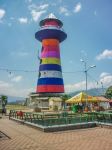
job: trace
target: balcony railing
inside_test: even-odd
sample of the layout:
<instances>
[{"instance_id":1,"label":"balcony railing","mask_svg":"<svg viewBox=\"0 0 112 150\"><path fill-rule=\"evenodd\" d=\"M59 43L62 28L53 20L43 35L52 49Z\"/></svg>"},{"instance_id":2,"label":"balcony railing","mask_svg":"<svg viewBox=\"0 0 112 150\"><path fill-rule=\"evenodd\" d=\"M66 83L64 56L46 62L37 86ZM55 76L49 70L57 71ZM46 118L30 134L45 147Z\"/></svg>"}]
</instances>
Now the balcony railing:
<instances>
[{"instance_id":1,"label":"balcony railing","mask_svg":"<svg viewBox=\"0 0 112 150\"><path fill-rule=\"evenodd\" d=\"M40 30L49 29L53 29L60 30L64 32L64 29L59 27L60 26L47 25L46 26L42 26L42 27L38 29Z\"/></svg>"}]
</instances>

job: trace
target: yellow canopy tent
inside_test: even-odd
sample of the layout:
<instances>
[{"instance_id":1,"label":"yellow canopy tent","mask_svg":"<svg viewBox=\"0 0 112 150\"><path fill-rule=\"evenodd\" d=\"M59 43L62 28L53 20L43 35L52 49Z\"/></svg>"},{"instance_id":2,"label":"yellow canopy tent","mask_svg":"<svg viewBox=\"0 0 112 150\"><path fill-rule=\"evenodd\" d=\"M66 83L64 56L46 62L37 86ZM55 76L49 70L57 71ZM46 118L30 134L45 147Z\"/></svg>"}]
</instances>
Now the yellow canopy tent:
<instances>
[{"instance_id":1,"label":"yellow canopy tent","mask_svg":"<svg viewBox=\"0 0 112 150\"><path fill-rule=\"evenodd\" d=\"M102 96L96 96L96 97L98 100L98 102L109 102L109 99L106 98Z\"/></svg>"},{"instance_id":2,"label":"yellow canopy tent","mask_svg":"<svg viewBox=\"0 0 112 150\"><path fill-rule=\"evenodd\" d=\"M86 102L86 98L87 98L87 102L98 102L98 101L97 97L92 96L85 94L87 93L82 92L78 94L71 98L66 101L66 103L73 103L71 104L75 103L79 103Z\"/></svg>"}]
</instances>

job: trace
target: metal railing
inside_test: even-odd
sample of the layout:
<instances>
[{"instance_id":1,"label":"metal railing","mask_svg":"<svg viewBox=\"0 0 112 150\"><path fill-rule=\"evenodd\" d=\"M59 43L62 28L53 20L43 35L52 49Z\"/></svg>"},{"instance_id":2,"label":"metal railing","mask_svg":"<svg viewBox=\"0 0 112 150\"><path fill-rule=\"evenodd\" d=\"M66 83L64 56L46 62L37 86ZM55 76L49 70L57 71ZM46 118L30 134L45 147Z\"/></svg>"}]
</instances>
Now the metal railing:
<instances>
[{"instance_id":1,"label":"metal railing","mask_svg":"<svg viewBox=\"0 0 112 150\"><path fill-rule=\"evenodd\" d=\"M9 120L11 117L14 118L19 119L25 121L40 125L45 126L63 125L68 124L85 123L91 122L95 122L110 123L112 124L112 113L102 112L98 112L82 113L70 113L66 112L58 113L39 113L25 112L19 113L22 111L18 112L20 111L11 110L9 116Z\"/></svg>"},{"instance_id":2,"label":"metal railing","mask_svg":"<svg viewBox=\"0 0 112 150\"><path fill-rule=\"evenodd\" d=\"M62 28L57 27L50 25L46 26L44 26L40 28L39 29L39 30L50 29L54 29L59 30L64 32L64 29Z\"/></svg>"}]
</instances>

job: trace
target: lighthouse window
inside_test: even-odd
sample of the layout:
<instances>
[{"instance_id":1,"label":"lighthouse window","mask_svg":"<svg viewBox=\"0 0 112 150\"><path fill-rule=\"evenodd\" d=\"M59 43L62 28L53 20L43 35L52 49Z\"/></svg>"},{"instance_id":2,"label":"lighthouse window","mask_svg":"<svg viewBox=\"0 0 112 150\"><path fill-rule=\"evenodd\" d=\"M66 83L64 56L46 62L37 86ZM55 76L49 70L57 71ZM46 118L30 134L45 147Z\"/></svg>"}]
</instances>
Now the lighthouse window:
<instances>
[{"instance_id":1,"label":"lighthouse window","mask_svg":"<svg viewBox=\"0 0 112 150\"><path fill-rule=\"evenodd\" d=\"M42 59L40 59L40 65L42 63Z\"/></svg>"},{"instance_id":2,"label":"lighthouse window","mask_svg":"<svg viewBox=\"0 0 112 150\"><path fill-rule=\"evenodd\" d=\"M44 48L42 45L41 53L42 51L43 53Z\"/></svg>"},{"instance_id":3,"label":"lighthouse window","mask_svg":"<svg viewBox=\"0 0 112 150\"><path fill-rule=\"evenodd\" d=\"M46 72L44 72L44 75L46 75Z\"/></svg>"},{"instance_id":4,"label":"lighthouse window","mask_svg":"<svg viewBox=\"0 0 112 150\"><path fill-rule=\"evenodd\" d=\"M41 77L41 73L40 71L38 77L40 78Z\"/></svg>"}]
</instances>

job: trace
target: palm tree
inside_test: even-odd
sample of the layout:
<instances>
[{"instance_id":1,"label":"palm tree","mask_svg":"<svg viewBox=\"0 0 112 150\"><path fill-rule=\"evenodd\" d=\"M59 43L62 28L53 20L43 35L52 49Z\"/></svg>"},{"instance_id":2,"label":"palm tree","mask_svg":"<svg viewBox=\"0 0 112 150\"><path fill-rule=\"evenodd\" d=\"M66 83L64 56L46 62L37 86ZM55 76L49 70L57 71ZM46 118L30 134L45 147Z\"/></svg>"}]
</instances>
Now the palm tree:
<instances>
[{"instance_id":1,"label":"palm tree","mask_svg":"<svg viewBox=\"0 0 112 150\"><path fill-rule=\"evenodd\" d=\"M62 97L62 107L63 105L65 110L65 101L69 99L70 97L71 99L71 96L66 94L63 94Z\"/></svg>"},{"instance_id":2,"label":"palm tree","mask_svg":"<svg viewBox=\"0 0 112 150\"><path fill-rule=\"evenodd\" d=\"M2 108L2 112L6 112L6 110L5 106L7 105L7 101L8 97L4 95L1 95L1 100Z\"/></svg>"}]
</instances>

